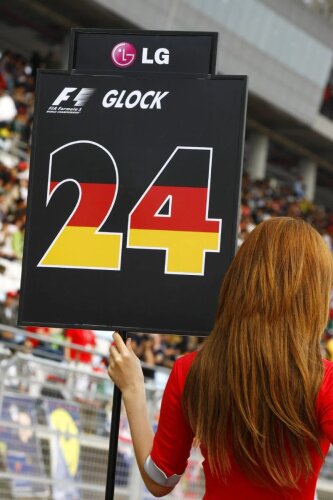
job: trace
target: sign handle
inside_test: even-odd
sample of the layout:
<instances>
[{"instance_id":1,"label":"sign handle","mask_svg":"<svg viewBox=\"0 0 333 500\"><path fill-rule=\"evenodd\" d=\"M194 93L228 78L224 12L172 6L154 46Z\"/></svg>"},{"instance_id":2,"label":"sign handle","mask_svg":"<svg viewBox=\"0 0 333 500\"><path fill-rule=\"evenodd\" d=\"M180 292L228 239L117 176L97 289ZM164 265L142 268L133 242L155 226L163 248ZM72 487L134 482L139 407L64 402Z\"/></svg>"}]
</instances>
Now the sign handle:
<instances>
[{"instance_id":1,"label":"sign handle","mask_svg":"<svg viewBox=\"0 0 333 500\"><path fill-rule=\"evenodd\" d=\"M118 446L119 428L120 417L121 407L121 401L122 395L120 390L115 384L113 394L112 415L110 433L109 448L108 463L105 496L105 500L114 500L115 475L116 471L117 453ZM127 335L125 331L119 331L119 334L125 343Z\"/></svg>"}]
</instances>

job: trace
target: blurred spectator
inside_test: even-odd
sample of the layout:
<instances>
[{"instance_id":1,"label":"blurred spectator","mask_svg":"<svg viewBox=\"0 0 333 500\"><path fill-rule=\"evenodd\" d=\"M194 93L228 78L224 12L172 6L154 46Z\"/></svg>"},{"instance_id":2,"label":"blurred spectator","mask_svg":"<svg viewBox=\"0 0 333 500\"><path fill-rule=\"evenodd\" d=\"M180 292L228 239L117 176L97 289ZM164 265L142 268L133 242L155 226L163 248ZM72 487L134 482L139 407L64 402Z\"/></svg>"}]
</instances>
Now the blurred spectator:
<instances>
[{"instance_id":1,"label":"blurred spectator","mask_svg":"<svg viewBox=\"0 0 333 500\"><path fill-rule=\"evenodd\" d=\"M17 327L18 307L18 299L19 295L15 292L8 292L5 297L4 301L0 303L0 324ZM24 336L22 335L15 334L9 331L4 330L0 332L0 339L11 343L18 344L22 344L24 340Z\"/></svg>"},{"instance_id":2,"label":"blurred spectator","mask_svg":"<svg viewBox=\"0 0 333 500\"><path fill-rule=\"evenodd\" d=\"M6 219L2 223L0 234L0 256L6 259L10 260L15 259L14 251L12 245L12 241L13 235L16 230L16 225L12 224Z\"/></svg>"},{"instance_id":3,"label":"blurred spectator","mask_svg":"<svg viewBox=\"0 0 333 500\"><path fill-rule=\"evenodd\" d=\"M189 337L169 334L158 334L154 336L154 346L155 364L157 365L164 366L170 368L178 357L183 354L189 350Z\"/></svg>"},{"instance_id":4,"label":"blurred spectator","mask_svg":"<svg viewBox=\"0 0 333 500\"><path fill-rule=\"evenodd\" d=\"M44 342L32 337L25 337L24 345L29 352L40 357L48 357L54 360L58 361L62 361L64 352L63 347L58 345L57 340L64 341L65 339L62 330L47 327L35 326L24 327L26 331L51 338L55 341L51 343L47 341Z\"/></svg>"},{"instance_id":5,"label":"blurred spectator","mask_svg":"<svg viewBox=\"0 0 333 500\"><path fill-rule=\"evenodd\" d=\"M0 84L0 128L5 127L10 124L17 114L17 109L15 103L13 99Z\"/></svg>"},{"instance_id":6,"label":"blurred spectator","mask_svg":"<svg viewBox=\"0 0 333 500\"><path fill-rule=\"evenodd\" d=\"M154 345L154 336L150 334L143 334L137 333L139 334L131 334L130 336L132 340L132 346L134 351L140 360L147 364L151 365L155 365L155 359L153 347Z\"/></svg>"},{"instance_id":7,"label":"blurred spectator","mask_svg":"<svg viewBox=\"0 0 333 500\"><path fill-rule=\"evenodd\" d=\"M43 335L49 335L50 330L48 327L34 326L29 326L25 327L25 330L29 332L38 334ZM26 337L25 343L26 347L30 350L32 350L40 345L40 341L32 337Z\"/></svg>"},{"instance_id":8,"label":"blurred spectator","mask_svg":"<svg viewBox=\"0 0 333 500\"><path fill-rule=\"evenodd\" d=\"M85 347L89 349L94 349L96 345L96 338L94 333L92 330L72 329L66 329L64 333L66 341L70 343L79 345L81 347ZM85 364L91 364L92 360L92 354L88 352L81 351L66 347L65 350L65 359L68 361L72 361Z\"/></svg>"},{"instance_id":9,"label":"blurred spectator","mask_svg":"<svg viewBox=\"0 0 333 500\"><path fill-rule=\"evenodd\" d=\"M80 402L90 402L87 393L90 386L91 380L88 374L90 373L93 368L92 364L93 356L90 352L76 350L76 349L65 347L65 360L74 364L79 373L71 373L67 381L69 391L75 390L76 395L75 399ZM94 349L96 345L96 338L94 333L92 330L72 329L67 329L64 333L66 341L89 349ZM87 375L83 372L87 372Z\"/></svg>"},{"instance_id":10,"label":"blurred spectator","mask_svg":"<svg viewBox=\"0 0 333 500\"><path fill-rule=\"evenodd\" d=\"M5 191L3 187L0 187L0 222L3 222L5 219L7 214L8 208L6 201L7 201L5 195Z\"/></svg>"},{"instance_id":11,"label":"blurred spectator","mask_svg":"<svg viewBox=\"0 0 333 500\"><path fill-rule=\"evenodd\" d=\"M12 246L14 257L18 259L22 259L23 253L24 234L25 232L25 216L19 217L21 218L16 219L15 224L16 228L12 236Z\"/></svg>"},{"instance_id":12,"label":"blurred spectator","mask_svg":"<svg viewBox=\"0 0 333 500\"><path fill-rule=\"evenodd\" d=\"M293 186L294 195L295 195L297 199L302 199L305 197L305 193L303 183L303 177L301 176L297 176Z\"/></svg>"}]
</instances>

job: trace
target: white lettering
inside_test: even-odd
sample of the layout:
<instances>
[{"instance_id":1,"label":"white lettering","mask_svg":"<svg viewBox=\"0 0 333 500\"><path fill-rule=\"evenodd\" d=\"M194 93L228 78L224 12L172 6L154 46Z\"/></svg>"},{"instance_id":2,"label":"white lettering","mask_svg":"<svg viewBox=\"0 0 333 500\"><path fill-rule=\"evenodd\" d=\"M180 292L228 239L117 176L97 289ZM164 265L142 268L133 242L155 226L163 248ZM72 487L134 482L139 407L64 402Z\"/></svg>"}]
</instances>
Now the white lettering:
<instances>
[{"instance_id":1,"label":"white lettering","mask_svg":"<svg viewBox=\"0 0 333 500\"><path fill-rule=\"evenodd\" d=\"M154 98L150 106L149 105L149 109L153 109L155 106L157 109L161 109L161 100L169 94L169 91L161 93L163 92L158 91L154 97Z\"/></svg>"},{"instance_id":2,"label":"white lettering","mask_svg":"<svg viewBox=\"0 0 333 500\"><path fill-rule=\"evenodd\" d=\"M77 88L65 87L63 90L55 100L52 104L56 106L60 104L62 101L66 101L70 98L70 94L76 90L77 90Z\"/></svg>"},{"instance_id":3,"label":"white lettering","mask_svg":"<svg viewBox=\"0 0 333 500\"><path fill-rule=\"evenodd\" d=\"M148 58L148 49L149 48L145 47L142 50L142 64L153 64L154 62L159 65L164 64L169 64L169 50L165 48L160 48L156 50L154 54L154 58Z\"/></svg>"},{"instance_id":4,"label":"white lettering","mask_svg":"<svg viewBox=\"0 0 333 500\"><path fill-rule=\"evenodd\" d=\"M165 48L159 48L161 49L156 50L154 58L156 63L161 65L162 64L169 64L169 50Z\"/></svg>"},{"instance_id":5,"label":"white lettering","mask_svg":"<svg viewBox=\"0 0 333 500\"><path fill-rule=\"evenodd\" d=\"M140 102L142 94L141 91L132 91L127 97L125 103L125 107L130 109L133 108ZM131 99L134 97L134 101ZM132 100L132 103L131 101Z\"/></svg>"},{"instance_id":6,"label":"white lettering","mask_svg":"<svg viewBox=\"0 0 333 500\"><path fill-rule=\"evenodd\" d=\"M146 98L152 96L150 97L154 97L155 93L155 91L147 91L143 96L140 103L140 107L143 109L147 109L149 106L149 104L146 104Z\"/></svg>"},{"instance_id":7,"label":"white lettering","mask_svg":"<svg viewBox=\"0 0 333 500\"><path fill-rule=\"evenodd\" d=\"M143 48L142 55L142 64L153 64L153 59L148 59L148 48Z\"/></svg>"},{"instance_id":8,"label":"white lettering","mask_svg":"<svg viewBox=\"0 0 333 500\"><path fill-rule=\"evenodd\" d=\"M116 90L111 90L104 96L102 104L104 108L105 107L108 108L113 106L117 100L117 97L111 97L114 96L118 96L118 91Z\"/></svg>"},{"instance_id":9,"label":"white lettering","mask_svg":"<svg viewBox=\"0 0 333 500\"><path fill-rule=\"evenodd\" d=\"M148 91L144 94L139 90L135 90L126 95L128 91L124 90L120 91L113 89L106 93L102 101L103 107L108 108L114 107L117 108L122 108L131 109L139 105L141 109L161 109L161 102L169 93L169 91ZM150 98L151 99L150 103L146 101Z\"/></svg>"},{"instance_id":10,"label":"white lettering","mask_svg":"<svg viewBox=\"0 0 333 500\"><path fill-rule=\"evenodd\" d=\"M115 108L121 108L125 105L124 104L122 101L126 93L126 90L123 90L120 95L115 105Z\"/></svg>"}]
</instances>

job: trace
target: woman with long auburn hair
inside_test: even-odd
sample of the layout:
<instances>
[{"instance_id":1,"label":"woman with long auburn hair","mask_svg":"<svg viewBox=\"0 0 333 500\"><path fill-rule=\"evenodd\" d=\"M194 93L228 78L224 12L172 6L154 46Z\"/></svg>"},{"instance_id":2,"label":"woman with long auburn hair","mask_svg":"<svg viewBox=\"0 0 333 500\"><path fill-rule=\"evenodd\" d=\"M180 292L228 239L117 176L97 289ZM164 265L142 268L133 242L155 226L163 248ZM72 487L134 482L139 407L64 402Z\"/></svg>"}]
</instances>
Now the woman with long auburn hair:
<instances>
[{"instance_id":1,"label":"woman with long auburn hair","mask_svg":"<svg viewBox=\"0 0 333 500\"><path fill-rule=\"evenodd\" d=\"M205 499L256 500L313 499L319 470L333 440L333 364L321 358L320 339L327 323L330 295L333 285L333 257L318 232L302 220L278 216L262 223L252 231L235 256L223 280L214 329L199 352L186 355L177 360L172 370L163 397L158 429L154 437L147 415L144 385L141 367L131 348L130 340L124 343L118 333L114 334L115 343L110 349L109 375L122 391L131 431L136 457L145 485L156 496L163 496L171 491L185 469L193 440L199 444L205 460L203 464L206 482Z\"/></svg>"}]
</instances>

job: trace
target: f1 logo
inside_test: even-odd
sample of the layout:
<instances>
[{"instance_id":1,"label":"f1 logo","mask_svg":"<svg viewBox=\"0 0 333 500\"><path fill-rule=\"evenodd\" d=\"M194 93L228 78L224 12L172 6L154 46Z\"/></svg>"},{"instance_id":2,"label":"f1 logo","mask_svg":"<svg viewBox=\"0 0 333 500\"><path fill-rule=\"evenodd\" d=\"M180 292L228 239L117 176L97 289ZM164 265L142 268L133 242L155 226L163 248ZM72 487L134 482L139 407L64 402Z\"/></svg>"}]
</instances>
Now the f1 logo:
<instances>
[{"instance_id":1,"label":"f1 logo","mask_svg":"<svg viewBox=\"0 0 333 500\"><path fill-rule=\"evenodd\" d=\"M74 106L79 107L84 105L88 100L92 94L95 90L96 89L90 88L82 88L75 97L74 100ZM78 89L75 87L65 87L52 104L53 106L57 106L63 102L64 101L68 101L72 96L73 92L74 92Z\"/></svg>"}]
</instances>

